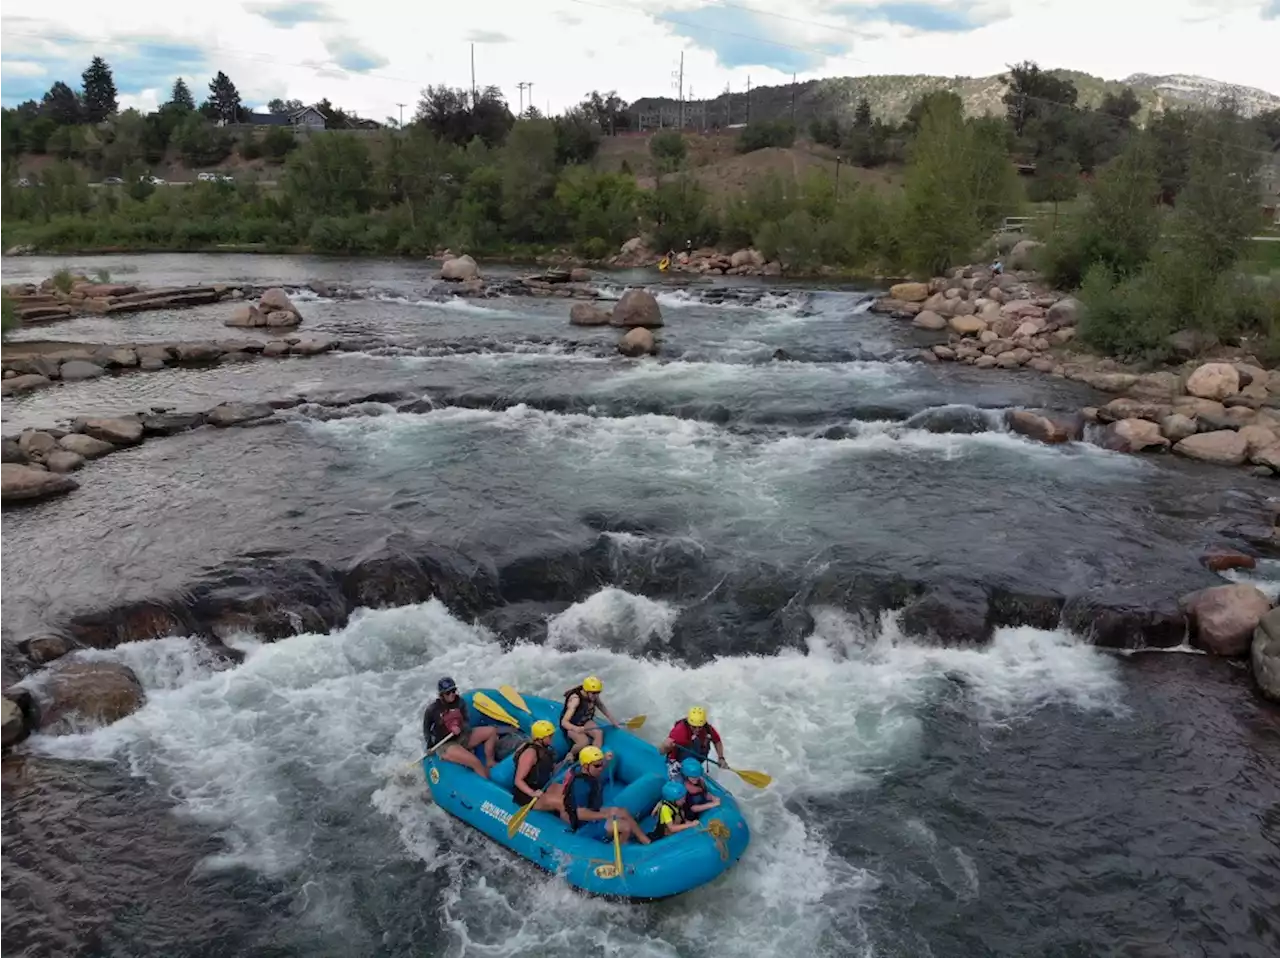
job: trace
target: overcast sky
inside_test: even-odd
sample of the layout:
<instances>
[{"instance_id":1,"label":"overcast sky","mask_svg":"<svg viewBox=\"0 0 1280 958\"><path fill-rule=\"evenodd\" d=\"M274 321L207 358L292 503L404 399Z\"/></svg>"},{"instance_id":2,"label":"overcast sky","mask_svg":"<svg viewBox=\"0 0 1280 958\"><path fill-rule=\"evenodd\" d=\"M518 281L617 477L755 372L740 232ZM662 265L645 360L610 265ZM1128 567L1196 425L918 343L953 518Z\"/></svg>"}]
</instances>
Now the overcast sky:
<instances>
[{"instance_id":1,"label":"overcast sky","mask_svg":"<svg viewBox=\"0 0 1280 958\"><path fill-rule=\"evenodd\" d=\"M405 0L251 0L185 6L170 2L61 0L48 16L2 16L0 94L6 107L40 95L58 78L77 88L90 57L102 55L113 68L122 106L152 109L166 98L174 77L184 76L199 100L215 70L228 73L248 106L259 107L272 97L329 101L373 119L412 113L421 88L431 83L470 86L473 42L477 85L498 85L518 107L518 82L532 83L532 102L541 109L562 110L593 89L616 90L626 99L670 93L683 51L686 95L701 96L758 85L829 76L880 74L991 75L1022 59L1117 79L1136 73L1193 74L1280 93L1280 0L797 0L769 5L759 0L474 0L416 3Z\"/></svg>"}]
</instances>

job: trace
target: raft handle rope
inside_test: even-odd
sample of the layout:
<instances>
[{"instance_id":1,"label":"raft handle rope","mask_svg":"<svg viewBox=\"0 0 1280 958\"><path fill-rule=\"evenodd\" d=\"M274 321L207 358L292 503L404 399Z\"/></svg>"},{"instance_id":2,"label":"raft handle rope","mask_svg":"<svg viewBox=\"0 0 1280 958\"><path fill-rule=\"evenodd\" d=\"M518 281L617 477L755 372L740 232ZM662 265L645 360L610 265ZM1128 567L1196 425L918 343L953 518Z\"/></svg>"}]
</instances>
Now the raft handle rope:
<instances>
[{"instance_id":1,"label":"raft handle rope","mask_svg":"<svg viewBox=\"0 0 1280 958\"><path fill-rule=\"evenodd\" d=\"M701 829L710 834L715 841L722 861L728 861L729 853L727 842L731 834L729 828L720 819L713 819L708 822L701 823Z\"/></svg>"}]
</instances>

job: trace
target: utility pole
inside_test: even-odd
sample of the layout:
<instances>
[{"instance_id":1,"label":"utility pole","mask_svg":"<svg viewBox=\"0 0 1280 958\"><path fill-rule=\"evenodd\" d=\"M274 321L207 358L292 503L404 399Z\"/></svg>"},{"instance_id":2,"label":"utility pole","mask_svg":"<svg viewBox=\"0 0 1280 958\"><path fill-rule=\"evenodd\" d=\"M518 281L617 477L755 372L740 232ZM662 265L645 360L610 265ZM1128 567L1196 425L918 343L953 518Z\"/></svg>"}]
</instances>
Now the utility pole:
<instances>
[{"instance_id":1,"label":"utility pole","mask_svg":"<svg viewBox=\"0 0 1280 958\"><path fill-rule=\"evenodd\" d=\"M747 78L746 103L746 123L751 123L751 82L749 74Z\"/></svg>"},{"instance_id":2,"label":"utility pole","mask_svg":"<svg viewBox=\"0 0 1280 958\"><path fill-rule=\"evenodd\" d=\"M678 98L678 124L677 128L682 130L684 126L684 106L683 83L683 64L684 56L682 51L680 55L679 65L678 69L671 72L672 87L677 90ZM660 108L660 126L661 124L661 105Z\"/></svg>"},{"instance_id":3,"label":"utility pole","mask_svg":"<svg viewBox=\"0 0 1280 958\"><path fill-rule=\"evenodd\" d=\"M472 109L475 109L477 99L476 94L475 68L474 51L474 43L471 43L470 48L471 72Z\"/></svg>"},{"instance_id":4,"label":"utility pole","mask_svg":"<svg viewBox=\"0 0 1280 958\"><path fill-rule=\"evenodd\" d=\"M396 103L399 109L399 128L403 130L403 109L406 104L404 103Z\"/></svg>"},{"instance_id":5,"label":"utility pole","mask_svg":"<svg viewBox=\"0 0 1280 958\"><path fill-rule=\"evenodd\" d=\"M727 83L725 88L726 108L726 114L725 127L732 126L732 101L731 84Z\"/></svg>"},{"instance_id":6,"label":"utility pole","mask_svg":"<svg viewBox=\"0 0 1280 958\"><path fill-rule=\"evenodd\" d=\"M523 115L524 111L524 91L528 88L530 97L530 103L532 106L532 82L523 81L516 83L520 92L520 114Z\"/></svg>"},{"instance_id":7,"label":"utility pole","mask_svg":"<svg viewBox=\"0 0 1280 958\"><path fill-rule=\"evenodd\" d=\"M791 95L791 124L794 130L796 117L795 118L796 104L796 74L793 72Z\"/></svg>"},{"instance_id":8,"label":"utility pole","mask_svg":"<svg viewBox=\"0 0 1280 958\"><path fill-rule=\"evenodd\" d=\"M683 131L685 124L684 95L683 82L683 71L684 55L682 50L680 56L679 81L679 119L680 129Z\"/></svg>"}]
</instances>

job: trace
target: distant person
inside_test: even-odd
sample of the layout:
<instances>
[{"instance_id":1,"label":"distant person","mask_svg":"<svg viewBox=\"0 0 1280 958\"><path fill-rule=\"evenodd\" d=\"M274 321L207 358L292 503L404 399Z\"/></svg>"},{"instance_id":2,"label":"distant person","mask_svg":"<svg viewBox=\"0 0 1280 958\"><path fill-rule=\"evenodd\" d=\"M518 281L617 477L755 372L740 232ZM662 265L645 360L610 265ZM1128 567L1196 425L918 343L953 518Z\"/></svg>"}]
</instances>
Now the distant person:
<instances>
[{"instance_id":1,"label":"distant person","mask_svg":"<svg viewBox=\"0 0 1280 958\"><path fill-rule=\"evenodd\" d=\"M569 772L564 781L562 819L570 825L572 831L585 837L610 842L613 837L613 822L617 822L619 842L626 842L632 838L642 844L649 845L650 839L625 808L603 805L604 786L603 773L607 761L612 760L612 752L607 755L594 745L588 745L581 749L578 768Z\"/></svg>"},{"instance_id":2,"label":"distant person","mask_svg":"<svg viewBox=\"0 0 1280 958\"><path fill-rule=\"evenodd\" d=\"M534 810L559 812L563 807L562 785L550 783L555 767L555 753L552 743L556 727L548 720L538 720L532 724L530 740L519 746L514 753L514 776L512 793L513 801L521 807L535 800Z\"/></svg>"},{"instance_id":3,"label":"distant person","mask_svg":"<svg viewBox=\"0 0 1280 958\"><path fill-rule=\"evenodd\" d=\"M449 762L466 766L484 778L489 778L488 769L494 765L498 733L497 727L470 728L466 703L461 697L453 678L443 677L438 682L438 697L424 710L423 731L428 751L447 738L451 739L448 745L441 750L440 757ZM486 762L481 763L472 750L483 745Z\"/></svg>"},{"instance_id":4,"label":"distant person","mask_svg":"<svg viewBox=\"0 0 1280 958\"><path fill-rule=\"evenodd\" d=\"M992 271L996 275L1001 275L1003 272L1003 266L1002 261L998 260L993 263L991 267Z\"/></svg>"},{"instance_id":5,"label":"distant person","mask_svg":"<svg viewBox=\"0 0 1280 958\"><path fill-rule=\"evenodd\" d=\"M595 676L587 676L580 685L566 692L560 725L572 743L572 748L568 757L572 759L577 757L581 749L587 745L602 746L603 732L594 720L597 709L614 725L618 724L599 697L603 688L601 680Z\"/></svg>"},{"instance_id":6,"label":"distant person","mask_svg":"<svg viewBox=\"0 0 1280 958\"><path fill-rule=\"evenodd\" d=\"M685 802L686 798L686 787L681 781L669 780L664 784L661 795L661 800L654 811L657 821L654 831L648 836L654 841L690 828L697 828L698 822L688 818Z\"/></svg>"},{"instance_id":7,"label":"distant person","mask_svg":"<svg viewBox=\"0 0 1280 958\"><path fill-rule=\"evenodd\" d=\"M718 807L721 803L718 797L710 795L707 785L702 763L692 758L686 758L681 762L680 770L686 792L683 801L684 812L687 819L696 821L702 813Z\"/></svg>"},{"instance_id":8,"label":"distant person","mask_svg":"<svg viewBox=\"0 0 1280 958\"><path fill-rule=\"evenodd\" d=\"M692 706L685 717L677 721L659 747L660 751L667 755L669 776L674 779L680 775L681 762L686 758L692 758L703 764L707 761L713 746L717 754L720 768L727 768L723 744L717 729L708 723L706 709L701 706Z\"/></svg>"}]
</instances>

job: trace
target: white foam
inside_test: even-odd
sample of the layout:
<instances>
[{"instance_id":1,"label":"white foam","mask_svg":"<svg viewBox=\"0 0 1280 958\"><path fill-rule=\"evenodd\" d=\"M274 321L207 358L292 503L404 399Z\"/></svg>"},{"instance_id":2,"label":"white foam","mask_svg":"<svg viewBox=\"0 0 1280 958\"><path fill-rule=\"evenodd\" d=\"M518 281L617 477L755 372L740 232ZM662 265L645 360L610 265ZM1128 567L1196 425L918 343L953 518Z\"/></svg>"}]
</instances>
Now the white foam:
<instances>
[{"instance_id":1,"label":"white foam","mask_svg":"<svg viewBox=\"0 0 1280 958\"><path fill-rule=\"evenodd\" d=\"M864 947L855 913L875 893L877 878L837 854L813 825L795 811L794 800L866 790L902 763L911 763L921 747L921 716L959 683L983 725L1008 724L1052 703L1090 709L1120 708L1114 660L1060 633L1002 629L990 649L935 649L904 641L888 616L881 632L867 632L838 612L819 610L810 652L719 659L695 668L668 661L643 661L609 648L609 619L638 613L666 621L658 602L608 589L560 617L572 626L578 650L518 645L506 651L491 633L452 618L439 602L357 614L344 630L249 647L243 665L216 672L193 640L164 639L99 654L133 663L149 692L141 711L103 730L58 738L35 736L31 748L67 758L121 758L172 796L179 810L219 830L226 848L205 862L207 868L245 867L304 886L316 920L336 929L345 925L345 863L324 859L319 847L344 847L313 812L317 803L359 816L370 810L389 825L396 847L350 851L351 855L407 856L449 877L443 906L449 951L504 956L562 950L571 940L610 954L675 955L714 940L724 954L852 954ZM647 912L582 898L479 837L428 803L415 760L421 749L420 717L438 675L452 674L464 687L509 681L523 692L556 698L590 672L602 676L607 704L616 715L649 714L652 740L692 702L707 703L734 765L771 772L775 784L760 792L732 782L753 827L753 842L742 864L686 902ZM936 866L960 898L976 894L976 871L963 850L939 850Z\"/></svg>"},{"instance_id":2,"label":"white foam","mask_svg":"<svg viewBox=\"0 0 1280 958\"><path fill-rule=\"evenodd\" d=\"M637 651L655 639L665 643L670 641L674 624L680 610L669 603L650 599L615 588L604 588L548 621L547 645L561 649L604 648L616 651Z\"/></svg>"}]
</instances>

